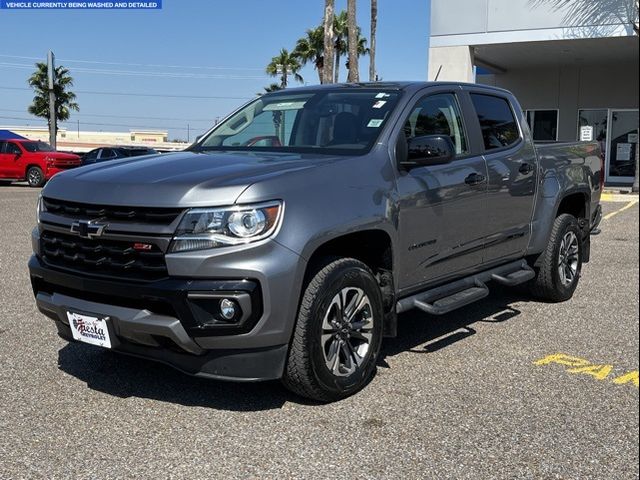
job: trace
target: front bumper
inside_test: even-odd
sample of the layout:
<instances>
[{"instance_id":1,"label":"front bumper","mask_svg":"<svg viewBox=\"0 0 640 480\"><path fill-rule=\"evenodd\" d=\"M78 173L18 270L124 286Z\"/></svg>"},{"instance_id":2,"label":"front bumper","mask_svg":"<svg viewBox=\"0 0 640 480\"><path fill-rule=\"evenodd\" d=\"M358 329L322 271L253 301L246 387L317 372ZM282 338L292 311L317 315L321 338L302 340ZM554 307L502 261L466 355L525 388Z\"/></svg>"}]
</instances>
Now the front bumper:
<instances>
[{"instance_id":1,"label":"front bumper","mask_svg":"<svg viewBox=\"0 0 640 480\"><path fill-rule=\"evenodd\" d=\"M63 166L47 166L44 173L45 175L45 180L50 180L55 174L66 171L70 169L75 168L81 166L81 164L73 164L75 165Z\"/></svg>"},{"instance_id":2,"label":"front bumper","mask_svg":"<svg viewBox=\"0 0 640 480\"><path fill-rule=\"evenodd\" d=\"M195 258L187 255L167 261L193 273L191 277L170 272L172 276L159 280L143 282L118 278L98 277L65 270L46 264L35 254L28 262L36 302L40 311L55 321L60 336L72 341L66 313L70 311L108 318L113 350L163 362L194 375L248 381L281 378L294 322L304 264L296 254L272 241L259 247L226 255ZM218 299L223 296L237 298L242 308L242 319L233 325L203 326L199 320L216 301L206 304L211 298ZM34 245L37 253L38 233L34 231Z\"/></svg>"},{"instance_id":3,"label":"front bumper","mask_svg":"<svg viewBox=\"0 0 640 480\"><path fill-rule=\"evenodd\" d=\"M107 322L112 343L112 349L117 352L158 361L169 365L188 374L216 379L240 381L256 381L277 379L281 377L286 359L288 345L249 349L229 349L205 350L198 346L188 335L177 319L144 311L90 302L55 293L51 295L40 292L35 299L39 310L54 321L60 336L69 341L74 341L65 312L72 310L97 315L104 315L108 312Z\"/></svg>"}]
</instances>

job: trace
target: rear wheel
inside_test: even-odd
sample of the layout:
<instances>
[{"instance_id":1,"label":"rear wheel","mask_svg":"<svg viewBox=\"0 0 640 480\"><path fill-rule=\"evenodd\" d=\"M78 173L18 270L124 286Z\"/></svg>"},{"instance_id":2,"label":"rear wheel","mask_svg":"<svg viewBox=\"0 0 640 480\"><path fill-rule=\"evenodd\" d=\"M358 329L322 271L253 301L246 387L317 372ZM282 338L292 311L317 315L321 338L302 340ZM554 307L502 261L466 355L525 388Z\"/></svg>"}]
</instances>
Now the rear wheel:
<instances>
[{"instance_id":1,"label":"rear wheel","mask_svg":"<svg viewBox=\"0 0 640 480\"><path fill-rule=\"evenodd\" d=\"M536 263L536 276L529 285L531 291L534 296L543 300L555 302L565 301L572 297L578 284L582 266L583 252L583 245L581 233L577 220L574 216L567 214L562 214L555 219L548 246Z\"/></svg>"},{"instance_id":2,"label":"rear wheel","mask_svg":"<svg viewBox=\"0 0 640 480\"><path fill-rule=\"evenodd\" d=\"M371 270L363 263L354 259L340 259L329 263L314 276L306 287L301 303L283 380L285 386L298 394L318 401L329 402L346 397L362 389L373 376L382 338L383 308L381 292Z\"/></svg>"},{"instance_id":3,"label":"rear wheel","mask_svg":"<svg viewBox=\"0 0 640 480\"><path fill-rule=\"evenodd\" d=\"M30 187L42 187L45 182L45 177L43 172L41 168L36 166L31 166L27 171L27 181Z\"/></svg>"}]
</instances>

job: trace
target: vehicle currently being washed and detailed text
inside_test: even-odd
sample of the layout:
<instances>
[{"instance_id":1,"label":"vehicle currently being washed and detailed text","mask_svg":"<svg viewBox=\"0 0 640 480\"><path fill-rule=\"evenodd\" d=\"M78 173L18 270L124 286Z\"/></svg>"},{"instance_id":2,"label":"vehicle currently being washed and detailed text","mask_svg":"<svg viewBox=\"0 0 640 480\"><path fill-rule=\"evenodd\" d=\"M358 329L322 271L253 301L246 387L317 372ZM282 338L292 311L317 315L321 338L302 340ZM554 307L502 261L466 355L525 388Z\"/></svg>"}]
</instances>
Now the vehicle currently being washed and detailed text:
<instances>
[{"instance_id":1,"label":"vehicle currently being washed and detailed text","mask_svg":"<svg viewBox=\"0 0 640 480\"><path fill-rule=\"evenodd\" d=\"M249 381L281 379L285 386L301 395L323 402L338 400L363 388L374 374L383 337L395 335L398 314L414 308L438 316L486 297L492 285L523 286L540 300L556 302L570 299L577 287L583 264L589 261L591 236L598 231L603 174L601 153L596 142L534 144L517 100L508 91L473 84L388 82L306 87L265 94L238 109L183 152L100 163L58 174L44 187L38 206L38 224L32 235L34 253L28 264L38 309L53 320L62 337L169 364L190 374L218 379Z\"/></svg>"}]
</instances>

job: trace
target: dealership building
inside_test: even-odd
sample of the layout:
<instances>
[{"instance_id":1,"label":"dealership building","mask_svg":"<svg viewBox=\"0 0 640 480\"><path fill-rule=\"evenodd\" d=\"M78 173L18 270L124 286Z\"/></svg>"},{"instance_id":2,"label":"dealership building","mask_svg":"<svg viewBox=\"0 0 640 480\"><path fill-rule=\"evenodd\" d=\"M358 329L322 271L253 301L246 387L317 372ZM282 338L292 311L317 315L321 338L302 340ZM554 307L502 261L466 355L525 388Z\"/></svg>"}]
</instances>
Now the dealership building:
<instances>
[{"instance_id":1,"label":"dealership building","mask_svg":"<svg viewBox=\"0 0 640 480\"><path fill-rule=\"evenodd\" d=\"M579 139L598 141L605 153L606 181L608 185L624 185L633 183L638 134L639 64L638 37L633 28L639 19L635 0L619 0L615 2L601 2L590 0L432 0L429 60L429 79L475 82L505 88L517 95L536 140L574 141Z\"/></svg>"}]
</instances>

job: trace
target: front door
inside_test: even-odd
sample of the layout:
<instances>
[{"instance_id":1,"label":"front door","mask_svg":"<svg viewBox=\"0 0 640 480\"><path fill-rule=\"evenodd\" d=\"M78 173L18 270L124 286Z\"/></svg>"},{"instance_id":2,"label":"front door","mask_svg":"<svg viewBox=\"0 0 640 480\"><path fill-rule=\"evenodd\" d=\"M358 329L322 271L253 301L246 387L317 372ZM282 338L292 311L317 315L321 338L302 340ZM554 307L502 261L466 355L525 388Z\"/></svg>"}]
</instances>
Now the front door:
<instances>
[{"instance_id":1,"label":"front door","mask_svg":"<svg viewBox=\"0 0 640 480\"><path fill-rule=\"evenodd\" d=\"M478 267L482 261L482 246L486 223L486 181L487 173L484 159L472 147L463 120L459 91L439 91L432 88L433 93L424 96L415 103L403 124L405 130L399 134L410 137L436 134L450 136L456 150L456 157L448 164L420 167L400 172L398 179L398 190L400 198L399 225L399 241L402 261L399 266L398 287L403 290L413 289L437 280L460 275L464 272Z\"/></svg>"},{"instance_id":2,"label":"front door","mask_svg":"<svg viewBox=\"0 0 640 480\"><path fill-rule=\"evenodd\" d=\"M0 178L15 179L23 177L24 173L21 168L22 163L19 160L21 152L18 146L9 141L0 141Z\"/></svg>"}]
</instances>

